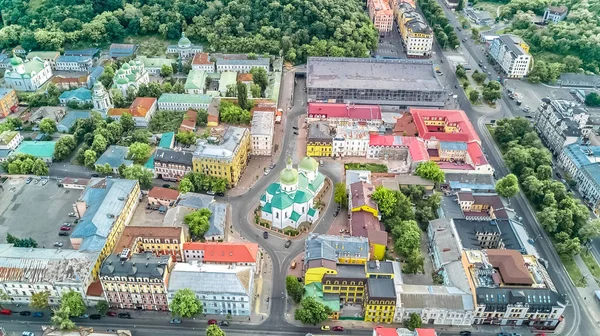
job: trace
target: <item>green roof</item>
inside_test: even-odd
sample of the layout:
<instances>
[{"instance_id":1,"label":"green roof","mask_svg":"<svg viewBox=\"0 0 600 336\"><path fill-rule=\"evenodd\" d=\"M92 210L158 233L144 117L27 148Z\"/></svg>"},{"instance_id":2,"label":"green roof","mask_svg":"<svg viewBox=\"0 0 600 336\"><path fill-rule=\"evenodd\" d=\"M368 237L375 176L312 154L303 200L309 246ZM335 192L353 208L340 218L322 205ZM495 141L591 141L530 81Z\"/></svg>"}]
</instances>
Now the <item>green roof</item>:
<instances>
[{"instance_id":1,"label":"green roof","mask_svg":"<svg viewBox=\"0 0 600 336\"><path fill-rule=\"evenodd\" d=\"M175 137L175 133L173 132L162 133L161 139L158 146L159 148L163 148L170 149L173 142L173 138Z\"/></svg>"},{"instance_id":2,"label":"green roof","mask_svg":"<svg viewBox=\"0 0 600 336\"><path fill-rule=\"evenodd\" d=\"M275 208L280 210L285 209L293 205L293 201L289 195L285 193L280 193L275 195L274 195L272 199L270 204Z\"/></svg>"},{"instance_id":3,"label":"green roof","mask_svg":"<svg viewBox=\"0 0 600 336\"><path fill-rule=\"evenodd\" d=\"M321 173L317 173L312 183L308 183L308 181L305 175L303 174L299 174L299 178L298 189L305 189L309 190L314 193L323 183L325 179L325 176Z\"/></svg>"},{"instance_id":4,"label":"green roof","mask_svg":"<svg viewBox=\"0 0 600 336\"><path fill-rule=\"evenodd\" d=\"M155 159L154 153L153 153L144 165L145 168L152 170L154 169Z\"/></svg>"},{"instance_id":5,"label":"green roof","mask_svg":"<svg viewBox=\"0 0 600 336\"><path fill-rule=\"evenodd\" d=\"M330 308L334 312L340 312L340 302L339 295L324 295L322 286L322 282L313 282L304 287L304 293L303 298L312 297L318 302Z\"/></svg>"},{"instance_id":6,"label":"green roof","mask_svg":"<svg viewBox=\"0 0 600 336\"><path fill-rule=\"evenodd\" d=\"M56 141L23 141L20 146L16 150L16 154L28 154L38 158L48 158L53 156L55 147Z\"/></svg>"},{"instance_id":7,"label":"green roof","mask_svg":"<svg viewBox=\"0 0 600 336\"><path fill-rule=\"evenodd\" d=\"M25 72L25 73L30 74L34 73L33 72L37 73L41 72L44 68L45 63L42 61L34 59L31 60L23 64Z\"/></svg>"},{"instance_id":8,"label":"green roof","mask_svg":"<svg viewBox=\"0 0 600 336\"><path fill-rule=\"evenodd\" d=\"M260 199L260 201L266 202L266 194L263 194Z\"/></svg>"},{"instance_id":9,"label":"green roof","mask_svg":"<svg viewBox=\"0 0 600 336\"><path fill-rule=\"evenodd\" d=\"M296 222L300 219L300 214L295 211L294 210L290 216L290 219Z\"/></svg>"},{"instance_id":10,"label":"green roof","mask_svg":"<svg viewBox=\"0 0 600 336\"><path fill-rule=\"evenodd\" d=\"M27 59L31 59L35 57L38 57L43 59L47 59L56 58L60 56L60 52L56 51L33 51L28 53L26 57Z\"/></svg>"},{"instance_id":11,"label":"green roof","mask_svg":"<svg viewBox=\"0 0 600 336\"><path fill-rule=\"evenodd\" d=\"M212 97L208 95L192 94L162 94L158 100L158 104L165 103L175 103L206 104L210 104Z\"/></svg>"},{"instance_id":12,"label":"green roof","mask_svg":"<svg viewBox=\"0 0 600 336\"><path fill-rule=\"evenodd\" d=\"M313 208L309 208L308 213L309 216L314 216L316 212L317 211Z\"/></svg>"},{"instance_id":13,"label":"green roof","mask_svg":"<svg viewBox=\"0 0 600 336\"><path fill-rule=\"evenodd\" d=\"M226 93L228 85L235 85L237 82L237 72L227 71L221 73L221 76L219 82L219 91L222 93Z\"/></svg>"},{"instance_id":14,"label":"green roof","mask_svg":"<svg viewBox=\"0 0 600 336\"><path fill-rule=\"evenodd\" d=\"M280 189L280 184L276 182L274 183L272 183L267 187L266 192L272 195L276 194Z\"/></svg>"},{"instance_id":15,"label":"green roof","mask_svg":"<svg viewBox=\"0 0 600 336\"><path fill-rule=\"evenodd\" d=\"M267 213L272 213L272 207L270 203L266 203L264 207L260 210Z\"/></svg>"},{"instance_id":16,"label":"green roof","mask_svg":"<svg viewBox=\"0 0 600 336\"><path fill-rule=\"evenodd\" d=\"M184 86L184 89L188 90L189 89L199 89L204 90L206 84L206 80L207 76L206 71L200 70L191 70L188 75L186 82Z\"/></svg>"},{"instance_id":17,"label":"green roof","mask_svg":"<svg viewBox=\"0 0 600 336\"><path fill-rule=\"evenodd\" d=\"M280 182L281 184L292 185L296 184L298 181L298 172L296 169L292 168L285 168L280 174Z\"/></svg>"},{"instance_id":18,"label":"green roof","mask_svg":"<svg viewBox=\"0 0 600 336\"><path fill-rule=\"evenodd\" d=\"M0 145L8 145L18 133L17 131L5 131L0 134Z\"/></svg>"},{"instance_id":19,"label":"green roof","mask_svg":"<svg viewBox=\"0 0 600 336\"><path fill-rule=\"evenodd\" d=\"M297 190L295 193L294 198L294 202L297 203L303 203L307 202L312 198L312 194L309 194L309 192L301 190Z\"/></svg>"},{"instance_id":20,"label":"green roof","mask_svg":"<svg viewBox=\"0 0 600 336\"><path fill-rule=\"evenodd\" d=\"M315 171L318 169L319 165L319 164L314 158L308 157L304 157L300 163L299 165L299 169L302 169L308 171Z\"/></svg>"},{"instance_id":21,"label":"green roof","mask_svg":"<svg viewBox=\"0 0 600 336\"><path fill-rule=\"evenodd\" d=\"M138 60L142 62L146 68L162 68L163 65L167 65L171 67L172 63L176 63L176 60L167 58L149 58L145 56L140 56L135 60L138 61Z\"/></svg>"}]
</instances>

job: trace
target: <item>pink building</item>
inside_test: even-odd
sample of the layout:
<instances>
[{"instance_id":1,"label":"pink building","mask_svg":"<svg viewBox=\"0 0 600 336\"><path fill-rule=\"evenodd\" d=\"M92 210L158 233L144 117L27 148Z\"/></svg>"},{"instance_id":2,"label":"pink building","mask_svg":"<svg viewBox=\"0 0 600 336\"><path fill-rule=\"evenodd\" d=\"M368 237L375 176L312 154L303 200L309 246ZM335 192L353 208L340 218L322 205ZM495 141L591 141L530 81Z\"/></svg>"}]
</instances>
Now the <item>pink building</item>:
<instances>
[{"instance_id":1,"label":"pink building","mask_svg":"<svg viewBox=\"0 0 600 336\"><path fill-rule=\"evenodd\" d=\"M381 33L386 33L392 31L393 21L393 12L387 0L368 0L369 16L373 22L377 30Z\"/></svg>"}]
</instances>

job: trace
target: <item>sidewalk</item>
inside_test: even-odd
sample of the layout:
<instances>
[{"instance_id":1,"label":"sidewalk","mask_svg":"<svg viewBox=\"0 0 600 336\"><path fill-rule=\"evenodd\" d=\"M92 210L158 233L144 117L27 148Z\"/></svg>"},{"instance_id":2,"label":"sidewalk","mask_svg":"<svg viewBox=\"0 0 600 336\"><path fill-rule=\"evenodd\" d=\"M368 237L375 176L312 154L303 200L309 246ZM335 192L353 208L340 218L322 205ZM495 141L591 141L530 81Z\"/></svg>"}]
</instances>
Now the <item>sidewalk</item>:
<instances>
[{"instance_id":1,"label":"sidewalk","mask_svg":"<svg viewBox=\"0 0 600 336\"><path fill-rule=\"evenodd\" d=\"M596 323L600 323L600 309L599 305L595 303L595 291L600 289L600 287L593 277L592 274L582 259L580 255L573 256L576 264L587 281L587 286L584 288L576 287L580 295L584 299L578 298L573 298L585 302L590 301L594 304L584 304L588 309L591 315L594 319Z\"/></svg>"}]
</instances>

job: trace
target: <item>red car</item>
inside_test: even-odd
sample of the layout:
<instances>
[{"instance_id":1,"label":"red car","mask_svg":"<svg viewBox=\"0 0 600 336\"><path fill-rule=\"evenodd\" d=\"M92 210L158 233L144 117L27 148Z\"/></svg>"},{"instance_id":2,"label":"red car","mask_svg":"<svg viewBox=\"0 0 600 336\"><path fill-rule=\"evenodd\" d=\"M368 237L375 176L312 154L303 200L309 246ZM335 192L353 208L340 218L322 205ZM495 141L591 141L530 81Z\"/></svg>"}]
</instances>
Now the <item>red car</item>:
<instances>
[{"instance_id":1,"label":"red car","mask_svg":"<svg viewBox=\"0 0 600 336\"><path fill-rule=\"evenodd\" d=\"M13 312L9 309L2 309L0 312L0 314L5 315L11 315L12 313Z\"/></svg>"},{"instance_id":2,"label":"red car","mask_svg":"<svg viewBox=\"0 0 600 336\"><path fill-rule=\"evenodd\" d=\"M70 231L71 229L71 227L65 226L61 226L60 230L63 231Z\"/></svg>"},{"instance_id":3,"label":"red car","mask_svg":"<svg viewBox=\"0 0 600 336\"><path fill-rule=\"evenodd\" d=\"M217 324L217 321L213 319L209 320L208 320L207 324L208 322L208 326L209 325Z\"/></svg>"},{"instance_id":4,"label":"red car","mask_svg":"<svg viewBox=\"0 0 600 336\"><path fill-rule=\"evenodd\" d=\"M331 330L334 331L344 331L344 328L341 326L333 326Z\"/></svg>"},{"instance_id":5,"label":"red car","mask_svg":"<svg viewBox=\"0 0 600 336\"><path fill-rule=\"evenodd\" d=\"M117 315L117 313L115 312L108 311L106 315L112 317L116 317Z\"/></svg>"}]
</instances>

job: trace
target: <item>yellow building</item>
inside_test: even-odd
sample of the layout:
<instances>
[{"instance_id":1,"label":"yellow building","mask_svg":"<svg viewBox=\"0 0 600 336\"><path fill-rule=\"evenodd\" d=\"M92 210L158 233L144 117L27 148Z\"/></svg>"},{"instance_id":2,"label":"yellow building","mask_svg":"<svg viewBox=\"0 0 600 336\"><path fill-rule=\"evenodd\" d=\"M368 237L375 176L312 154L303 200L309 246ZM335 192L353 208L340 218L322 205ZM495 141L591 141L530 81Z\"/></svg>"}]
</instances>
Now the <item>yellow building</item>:
<instances>
[{"instance_id":1,"label":"yellow building","mask_svg":"<svg viewBox=\"0 0 600 336\"><path fill-rule=\"evenodd\" d=\"M377 204L373 200L371 196L375 190L375 188L372 184L362 181L357 182L353 183L349 186L349 196L348 194L349 202L348 207L353 213L355 212L364 211L370 213L375 217L380 218Z\"/></svg>"},{"instance_id":2,"label":"yellow building","mask_svg":"<svg viewBox=\"0 0 600 336\"><path fill-rule=\"evenodd\" d=\"M78 224L70 235L70 240L74 249L84 252L98 253L98 259L92 271L92 279L97 279L101 263L112 252L124 229L131 219L141 196L139 184L136 180L105 178L92 178L80 197L74 205L74 209L79 220Z\"/></svg>"},{"instance_id":3,"label":"yellow building","mask_svg":"<svg viewBox=\"0 0 600 336\"><path fill-rule=\"evenodd\" d=\"M332 143L333 139L328 123L324 121L317 121L309 124L308 128L306 151L308 157L331 157L332 153Z\"/></svg>"},{"instance_id":4,"label":"yellow building","mask_svg":"<svg viewBox=\"0 0 600 336\"><path fill-rule=\"evenodd\" d=\"M126 226L119 241L115 246L113 253L118 255L127 249L133 253L141 253L147 251L151 251L156 257L167 255L171 256L174 262L181 262L184 260L183 253L183 243L187 242L189 238L186 227L143 226Z\"/></svg>"},{"instance_id":5,"label":"yellow building","mask_svg":"<svg viewBox=\"0 0 600 336\"><path fill-rule=\"evenodd\" d=\"M323 287L323 292L326 294L334 294L339 295L340 303L345 303L349 302L356 303L362 303L364 299L365 288L367 280L365 273L365 269L363 265L337 265L337 274L325 274L322 279Z\"/></svg>"},{"instance_id":6,"label":"yellow building","mask_svg":"<svg viewBox=\"0 0 600 336\"><path fill-rule=\"evenodd\" d=\"M322 259L318 259L314 260L310 260L307 264L307 268L304 276L305 282L305 286L315 282L322 282L324 275L329 274L337 274L337 266L335 262L330 260Z\"/></svg>"},{"instance_id":7,"label":"yellow building","mask_svg":"<svg viewBox=\"0 0 600 336\"><path fill-rule=\"evenodd\" d=\"M16 92L14 89L6 89L0 88L0 117L7 117L11 113L13 113L18 104L18 100Z\"/></svg>"},{"instance_id":8,"label":"yellow building","mask_svg":"<svg viewBox=\"0 0 600 336\"><path fill-rule=\"evenodd\" d=\"M364 319L366 322L385 323L392 323L395 314L396 300L397 300L394 282L391 278L369 278L367 281L367 286L364 309Z\"/></svg>"},{"instance_id":9,"label":"yellow building","mask_svg":"<svg viewBox=\"0 0 600 336\"><path fill-rule=\"evenodd\" d=\"M193 171L218 178L226 179L228 187L234 187L238 182L247 166L251 149L250 133L247 128L233 127L228 128L222 136L213 136L198 144L197 148L193 156Z\"/></svg>"}]
</instances>

